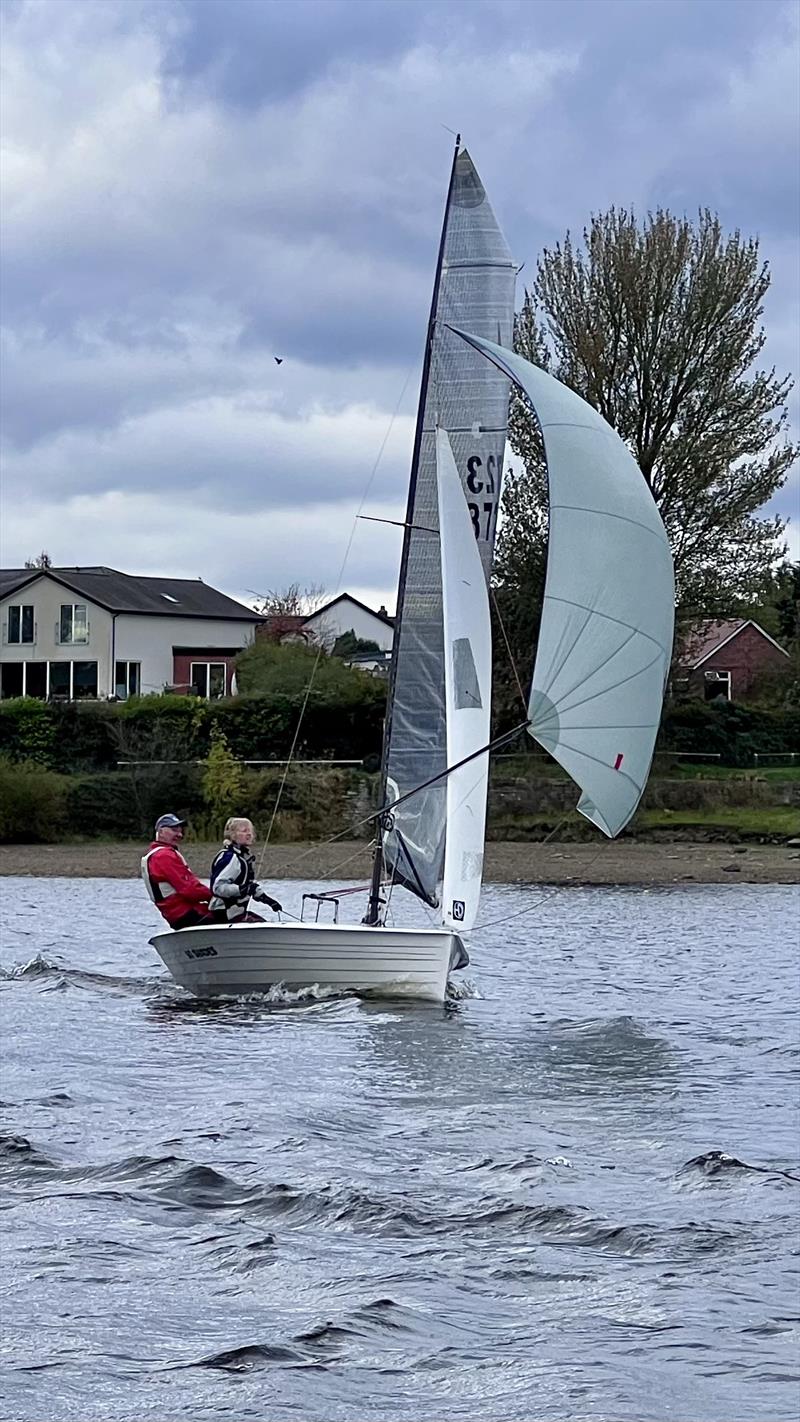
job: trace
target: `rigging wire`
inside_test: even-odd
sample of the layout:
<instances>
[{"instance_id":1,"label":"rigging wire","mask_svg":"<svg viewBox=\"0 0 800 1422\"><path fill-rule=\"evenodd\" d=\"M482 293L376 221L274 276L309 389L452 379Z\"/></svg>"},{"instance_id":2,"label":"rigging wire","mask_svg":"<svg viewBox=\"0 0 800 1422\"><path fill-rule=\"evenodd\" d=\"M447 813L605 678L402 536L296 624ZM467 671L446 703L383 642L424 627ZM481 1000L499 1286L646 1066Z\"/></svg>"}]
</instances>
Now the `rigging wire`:
<instances>
[{"instance_id":1,"label":"rigging wire","mask_svg":"<svg viewBox=\"0 0 800 1422\"><path fill-rule=\"evenodd\" d=\"M481 931L499 924L504 924L515 920L528 914L563 891L565 884L548 885L547 890L531 903L526 904L523 908L512 914L504 914L498 917L473 925L472 932ZM549 843L561 830L568 821L566 814L553 829L536 846L540 848ZM600 843L595 853L584 867L584 871L591 867L605 848L604 844Z\"/></svg>"},{"instance_id":2,"label":"rigging wire","mask_svg":"<svg viewBox=\"0 0 800 1422\"><path fill-rule=\"evenodd\" d=\"M369 494L385 449L392 432L417 361L408 368L402 388L379 448L355 515L337 577L335 593L338 594L351 550L360 516ZM309 678L295 728L289 754L277 792L266 836L259 860L258 872L260 872L264 854L269 843L290 768L296 749L302 724L324 646L320 643Z\"/></svg>"},{"instance_id":3,"label":"rigging wire","mask_svg":"<svg viewBox=\"0 0 800 1422\"><path fill-rule=\"evenodd\" d=\"M510 666L513 674L522 707L527 715L527 702L506 629L499 605L495 590L490 581L489 590L496 617L501 631Z\"/></svg>"}]
</instances>

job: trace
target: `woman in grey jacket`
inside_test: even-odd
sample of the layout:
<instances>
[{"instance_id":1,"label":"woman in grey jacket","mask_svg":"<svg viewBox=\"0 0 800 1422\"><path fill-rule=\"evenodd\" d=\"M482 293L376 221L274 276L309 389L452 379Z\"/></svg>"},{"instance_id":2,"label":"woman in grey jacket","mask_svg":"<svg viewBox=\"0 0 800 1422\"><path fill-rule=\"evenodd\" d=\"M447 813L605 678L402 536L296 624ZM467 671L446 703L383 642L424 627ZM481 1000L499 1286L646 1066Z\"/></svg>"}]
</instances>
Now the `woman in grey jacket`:
<instances>
[{"instance_id":1,"label":"woman in grey jacket","mask_svg":"<svg viewBox=\"0 0 800 1422\"><path fill-rule=\"evenodd\" d=\"M260 916L248 912L248 903L251 898L264 903L275 912L281 911L281 904L269 895L255 877L255 859L250 847L255 839L255 832L252 822L247 818L233 817L225 824L223 846L211 865L210 885L213 896L210 909L224 909L229 922L261 921Z\"/></svg>"}]
</instances>

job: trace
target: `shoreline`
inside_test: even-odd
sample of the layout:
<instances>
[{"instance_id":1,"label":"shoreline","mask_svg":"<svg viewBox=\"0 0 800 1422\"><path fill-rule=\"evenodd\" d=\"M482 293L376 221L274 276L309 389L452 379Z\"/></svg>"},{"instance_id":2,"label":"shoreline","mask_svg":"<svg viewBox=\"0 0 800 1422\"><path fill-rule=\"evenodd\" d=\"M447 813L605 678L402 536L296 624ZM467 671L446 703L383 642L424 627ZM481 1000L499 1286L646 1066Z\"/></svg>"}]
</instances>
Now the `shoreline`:
<instances>
[{"instance_id":1,"label":"shoreline","mask_svg":"<svg viewBox=\"0 0 800 1422\"><path fill-rule=\"evenodd\" d=\"M484 879L487 883L657 886L690 883L800 884L800 850L796 845L671 842L611 842L600 840L590 843L489 842L486 847ZM131 879L139 876L140 859L146 844L85 842L48 845L0 845L0 877L46 877ZM263 854L255 847L260 878L264 879L343 883L369 879L372 858L366 846L350 841L319 845L295 843L268 846ZM182 848L191 868L205 878L218 845L192 843Z\"/></svg>"}]
</instances>

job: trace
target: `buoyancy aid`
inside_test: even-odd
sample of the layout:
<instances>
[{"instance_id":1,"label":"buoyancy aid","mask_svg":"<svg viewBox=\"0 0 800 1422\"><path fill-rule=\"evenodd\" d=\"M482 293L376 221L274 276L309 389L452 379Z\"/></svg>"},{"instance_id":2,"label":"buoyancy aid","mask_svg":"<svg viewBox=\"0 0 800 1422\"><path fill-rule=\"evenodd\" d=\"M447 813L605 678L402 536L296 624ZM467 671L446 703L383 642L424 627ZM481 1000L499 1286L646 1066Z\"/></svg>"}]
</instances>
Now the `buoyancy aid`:
<instances>
[{"instance_id":1,"label":"buoyancy aid","mask_svg":"<svg viewBox=\"0 0 800 1422\"><path fill-rule=\"evenodd\" d=\"M192 872L183 856L174 848L154 841L141 860L141 875L149 896L167 922L172 925L180 920L191 910L207 907L212 892Z\"/></svg>"},{"instance_id":2,"label":"buoyancy aid","mask_svg":"<svg viewBox=\"0 0 800 1422\"><path fill-rule=\"evenodd\" d=\"M249 900L259 887L255 877L255 862L253 854L246 846L225 839L222 848L216 856L211 866L210 883L214 897L211 902L212 909L225 908L227 918L232 921L240 917L245 910Z\"/></svg>"}]
</instances>

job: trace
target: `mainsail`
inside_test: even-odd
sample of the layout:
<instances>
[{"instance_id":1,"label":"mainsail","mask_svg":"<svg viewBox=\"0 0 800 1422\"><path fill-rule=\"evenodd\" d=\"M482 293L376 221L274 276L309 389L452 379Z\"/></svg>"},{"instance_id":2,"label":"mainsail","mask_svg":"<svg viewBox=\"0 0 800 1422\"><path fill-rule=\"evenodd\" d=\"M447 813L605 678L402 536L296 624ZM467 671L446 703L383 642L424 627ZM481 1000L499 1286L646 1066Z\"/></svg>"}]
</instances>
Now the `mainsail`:
<instances>
[{"instance_id":1,"label":"mainsail","mask_svg":"<svg viewBox=\"0 0 800 1422\"><path fill-rule=\"evenodd\" d=\"M444 649L448 767L453 767L446 779L447 830L442 885L442 919L446 926L469 929L477 916L482 877L488 784L492 663L490 607L487 583L449 439L445 431L437 431L437 469L444 624Z\"/></svg>"},{"instance_id":2,"label":"mainsail","mask_svg":"<svg viewBox=\"0 0 800 1422\"><path fill-rule=\"evenodd\" d=\"M389 804L447 769L442 593L436 466L436 426L447 433L467 500L469 513L487 577L493 551L508 412L508 379L447 329L452 325L467 326L481 335L510 345L513 332L515 266L470 156L457 146L446 208L426 347L401 567L384 757L384 803ZM382 852L386 873L434 907L438 902L437 886L443 870L447 806L446 782L444 777L384 816ZM376 917L377 894L374 882L370 913Z\"/></svg>"},{"instance_id":3,"label":"mainsail","mask_svg":"<svg viewBox=\"0 0 800 1422\"><path fill-rule=\"evenodd\" d=\"M674 574L668 540L658 510L634 458L617 434L591 406L545 371L489 340L461 331L464 340L504 371L529 398L543 433L550 491L550 525L544 602L529 707L530 733L569 773L583 792L577 809L611 838L618 834L633 816L646 784L659 725L674 633Z\"/></svg>"}]
</instances>

